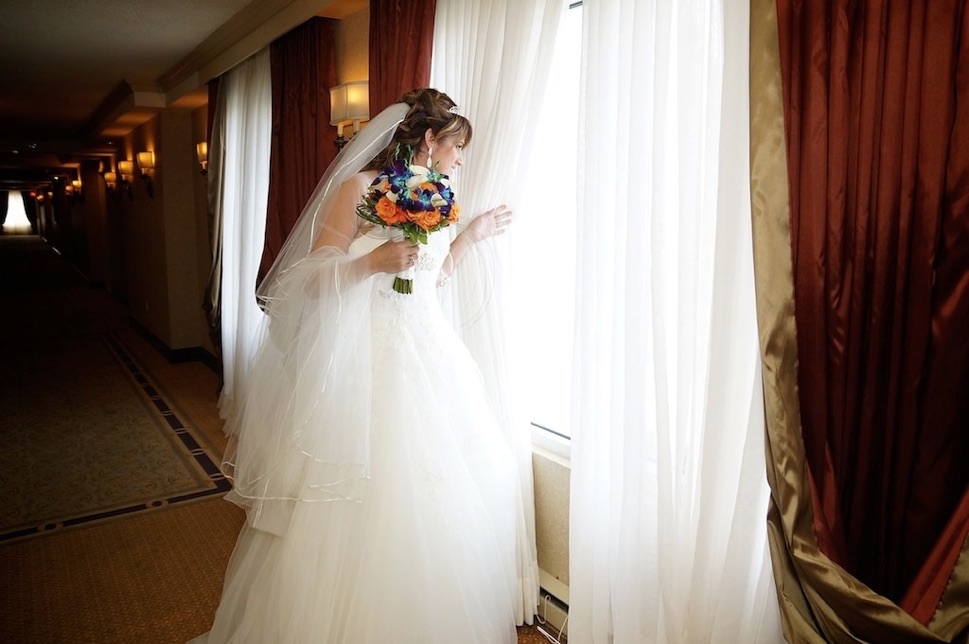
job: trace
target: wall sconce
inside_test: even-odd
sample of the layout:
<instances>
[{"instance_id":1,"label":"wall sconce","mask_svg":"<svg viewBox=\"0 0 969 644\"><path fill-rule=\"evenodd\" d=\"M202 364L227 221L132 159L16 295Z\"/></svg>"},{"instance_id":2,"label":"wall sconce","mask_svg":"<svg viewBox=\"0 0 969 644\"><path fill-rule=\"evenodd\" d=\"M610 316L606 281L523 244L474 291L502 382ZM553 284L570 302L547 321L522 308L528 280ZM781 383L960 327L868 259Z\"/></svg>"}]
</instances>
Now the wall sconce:
<instances>
[{"instance_id":1,"label":"wall sconce","mask_svg":"<svg viewBox=\"0 0 969 644\"><path fill-rule=\"evenodd\" d=\"M348 140L343 138L343 126L353 123L354 135L359 129L361 121L369 120L369 81L353 81L330 89L331 110L330 115L330 124L336 126L338 135L335 144L341 150Z\"/></svg>"},{"instance_id":2,"label":"wall sconce","mask_svg":"<svg viewBox=\"0 0 969 644\"><path fill-rule=\"evenodd\" d=\"M153 198L153 188L151 174L155 167L155 159L153 151L137 152L137 159L142 178L149 196Z\"/></svg>"},{"instance_id":3,"label":"wall sconce","mask_svg":"<svg viewBox=\"0 0 969 644\"><path fill-rule=\"evenodd\" d=\"M133 200L133 195L131 185L134 175L134 162L131 160L119 160L117 164L118 173L121 175L121 180L119 184L119 188L127 192L128 198Z\"/></svg>"},{"instance_id":4,"label":"wall sconce","mask_svg":"<svg viewBox=\"0 0 969 644\"><path fill-rule=\"evenodd\" d=\"M82 181L78 179L75 179L71 181L71 186L73 190L73 194L79 201L83 201Z\"/></svg>"},{"instance_id":5,"label":"wall sconce","mask_svg":"<svg viewBox=\"0 0 969 644\"><path fill-rule=\"evenodd\" d=\"M106 171L102 175L106 185L108 192L114 197L117 185L117 174L112 171Z\"/></svg>"},{"instance_id":6,"label":"wall sconce","mask_svg":"<svg viewBox=\"0 0 969 644\"><path fill-rule=\"evenodd\" d=\"M208 146L207 141L203 141L196 144L197 159L202 176L207 174L208 158Z\"/></svg>"}]
</instances>

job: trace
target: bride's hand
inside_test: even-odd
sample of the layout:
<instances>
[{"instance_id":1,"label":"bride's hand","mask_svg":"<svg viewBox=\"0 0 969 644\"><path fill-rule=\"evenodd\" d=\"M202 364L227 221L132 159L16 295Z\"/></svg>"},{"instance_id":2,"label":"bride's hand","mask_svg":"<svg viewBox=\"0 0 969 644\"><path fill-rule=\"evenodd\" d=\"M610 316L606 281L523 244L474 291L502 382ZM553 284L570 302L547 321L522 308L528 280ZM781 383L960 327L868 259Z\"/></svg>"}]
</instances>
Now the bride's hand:
<instances>
[{"instance_id":1,"label":"bride's hand","mask_svg":"<svg viewBox=\"0 0 969 644\"><path fill-rule=\"evenodd\" d=\"M503 234L511 222L512 216L512 212L506 205L500 205L483 213L470 222L466 229L472 240L476 242L495 235Z\"/></svg>"},{"instance_id":2,"label":"bride's hand","mask_svg":"<svg viewBox=\"0 0 969 644\"><path fill-rule=\"evenodd\" d=\"M418 253L418 244L405 239L400 241L389 241L375 248L369 255L371 273L383 272L388 273L397 273L415 265Z\"/></svg>"}]
</instances>

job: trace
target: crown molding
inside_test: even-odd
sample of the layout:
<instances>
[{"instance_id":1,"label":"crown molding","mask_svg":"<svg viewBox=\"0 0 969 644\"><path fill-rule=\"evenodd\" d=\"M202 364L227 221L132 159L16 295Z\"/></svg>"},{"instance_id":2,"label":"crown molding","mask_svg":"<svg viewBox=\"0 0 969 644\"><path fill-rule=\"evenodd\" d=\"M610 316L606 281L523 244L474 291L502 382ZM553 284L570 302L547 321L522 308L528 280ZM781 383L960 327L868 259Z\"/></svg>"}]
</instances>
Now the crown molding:
<instances>
[{"instance_id":1,"label":"crown molding","mask_svg":"<svg viewBox=\"0 0 969 644\"><path fill-rule=\"evenodd\" d=\"M194 91L269 45L273 41L314 16L341 18L365 7L366 0L254 0L226 22L195 48L192 52L159 78L157 82L169 101L174 102L183 94Z\"/></svg>"}]
</instances>

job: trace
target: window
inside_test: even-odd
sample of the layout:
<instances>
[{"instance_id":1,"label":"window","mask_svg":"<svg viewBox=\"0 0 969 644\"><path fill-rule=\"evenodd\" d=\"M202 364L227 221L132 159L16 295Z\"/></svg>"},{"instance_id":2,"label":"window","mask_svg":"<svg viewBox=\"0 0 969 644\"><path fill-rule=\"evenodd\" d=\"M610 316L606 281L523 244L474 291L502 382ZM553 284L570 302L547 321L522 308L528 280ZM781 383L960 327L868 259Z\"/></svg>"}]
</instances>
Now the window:
<instances>
[{"instance_id":1,"label":"window","mask_svg":"<svg viewBox=\"0 0 969 644\"><path fill-rule=\"evenodd\" d=\"M30 233L32 229L26 213L22 193L17 190L10 190L8 196L7 215L2 227L4 233Z\"/></svg>"},{"instance_id":2,"label":"window","mask_svg":"<svg viewBox=\"0 0 969 644\"><path fill-rule=\"evenodd\" d=\"M515 275L511 300L523 358L520 362L529 384L528 411L533 426L563 439L570 436L570 413L575 286L577 211L576 177L577 173L580 66L582 30L582 3L574 3L563 17L553 59L547 92L535 133L536 141L526 174L528 189L516 218L511 258Z\"/></svg>"}]
</instances>

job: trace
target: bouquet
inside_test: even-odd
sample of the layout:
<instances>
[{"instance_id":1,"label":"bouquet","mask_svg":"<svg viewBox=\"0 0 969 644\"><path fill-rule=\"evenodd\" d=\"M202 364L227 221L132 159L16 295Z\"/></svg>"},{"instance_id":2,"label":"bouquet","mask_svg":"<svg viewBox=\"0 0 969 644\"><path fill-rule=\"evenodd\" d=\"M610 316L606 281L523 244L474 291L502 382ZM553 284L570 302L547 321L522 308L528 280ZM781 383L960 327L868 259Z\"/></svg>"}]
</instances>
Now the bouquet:
<instances>
[{"instance_id":1,"label":"bouquet","mask_svg":"<svg viewBox=\"0 0 969 644\"><path fill-rule=\"evenodd\" d=\"M381 172L367 190L356 210L357 214L366 221L387 227L399 228L405 237L414 243L427 244L428 234L441 229L458 220L460 209L454 198L448 178L432 169L416 165L409 165L402 161L397 161ZM393 288L397 292L407 294L412 293L412 268L395 276Z\"/></svg>"}]
</instances>

